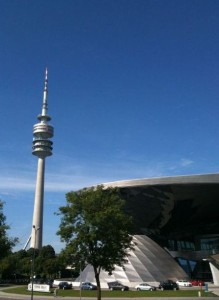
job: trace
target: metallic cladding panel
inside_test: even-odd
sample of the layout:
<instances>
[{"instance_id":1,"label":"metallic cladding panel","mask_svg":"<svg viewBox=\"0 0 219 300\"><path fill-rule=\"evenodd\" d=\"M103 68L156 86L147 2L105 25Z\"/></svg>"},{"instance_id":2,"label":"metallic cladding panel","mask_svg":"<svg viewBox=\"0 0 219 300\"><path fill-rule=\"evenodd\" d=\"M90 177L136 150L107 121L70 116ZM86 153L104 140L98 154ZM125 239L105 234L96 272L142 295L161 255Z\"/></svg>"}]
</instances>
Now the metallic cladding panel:
<instances>
[{"instance_id":1,"label":"metallic cladding panel","mask_svg":"<svg viewBox=\"0 0 219 300\"><path fill-rule=\"evenodd\" d=\"M132 238L136 245L135 250L130 252L130 256L128 258L128 263L126 264L124 269L115 265L115 270L110 277L107 272L101 271L100 280L102 282L119 281L123 283L153 282L156 283L167 279L171 279L175 280L183 278L187 278L187 274L183 270L169 254L157 244L147 236L137 235ZM93 269L89 264L82 272L82 281L86 281L95 282L95 278L94 274Z\"/></svg>"}]
</instances>

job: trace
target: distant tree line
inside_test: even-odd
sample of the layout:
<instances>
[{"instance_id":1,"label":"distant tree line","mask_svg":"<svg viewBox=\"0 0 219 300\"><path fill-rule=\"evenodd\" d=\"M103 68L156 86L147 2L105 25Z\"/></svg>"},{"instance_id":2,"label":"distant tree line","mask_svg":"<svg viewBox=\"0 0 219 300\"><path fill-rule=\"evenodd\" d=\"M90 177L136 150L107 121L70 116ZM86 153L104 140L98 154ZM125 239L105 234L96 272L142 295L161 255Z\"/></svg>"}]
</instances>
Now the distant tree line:
<instances>
[{"instance_id":1,"label":"distant tree line","mask_svg":"<svg viewBox=\"0 0 219 300\"><path fill-rule=\"evenodd\" d=\"M42 283L46 279L52 279L61 277L71 277L75 275L70 272L66 270L66 264L64 259L62 255L57 256L52 246L50 245L46 245L40 250L31 248L27 250L22 250L9 254L0 260L0 275L2 280L9 280L12 282L16 282L29 281L31 277L32 260L34 256L34 277L36 281L42 280Z\"/></svg>"},{"instance_id":2,"label":"distant tree line","mask_svg":"<svg viewBox=\"0 0 219 300\"><path fill-rule=\"evenodd\" d=\"M8 236L8 231L10 227L6 222L6 217L3 210L4 206L4 202L0 200L0 280L20 281L25 280L29 281L31 276L31 270L33 257L34 255L34 276L41 278L57 278L61 276L77 276L70 271L66 271L66 261L62 255L56 255L55 251L51 245L44 246L41 250L31 248L27 250L22 250L15 252L12 251L14 246L18 243L18 238L12 238Z\"/></svg>"}]
</instances>

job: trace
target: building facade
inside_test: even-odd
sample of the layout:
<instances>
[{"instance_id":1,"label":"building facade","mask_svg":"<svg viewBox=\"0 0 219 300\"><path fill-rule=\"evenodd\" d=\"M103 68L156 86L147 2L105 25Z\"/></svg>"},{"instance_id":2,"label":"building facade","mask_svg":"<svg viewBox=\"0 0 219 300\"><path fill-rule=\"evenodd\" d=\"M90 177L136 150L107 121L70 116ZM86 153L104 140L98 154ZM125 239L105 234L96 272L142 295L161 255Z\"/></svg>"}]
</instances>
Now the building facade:
<instances>
[{"instance_id":1,"label":"building facade","mask_svg":"<svg viewBox=\"0 0 219 300\"><path fill-rule=\"evenodd\" d=\"M112 277L109 278L107 274L102 274L102 280L118 280L126 282L137 282L141 281L154 282L158 282L167 279L172 279L174 280L187 278L192 279L201 279L205 281L210 281L214 278L212 270L218 269L219 239L219 174L209 174L205 175L200 175L169 177L145 179L112 182L104 184L105 187L117 187L121 195L126 201L126 212L133 216L134 224L134 238L136 242L136 250L130 254L129 262L124 271L116 269ZM88 267L83 271L84 280L92 279L92 270Z\"/></svg>"}]
</instances>

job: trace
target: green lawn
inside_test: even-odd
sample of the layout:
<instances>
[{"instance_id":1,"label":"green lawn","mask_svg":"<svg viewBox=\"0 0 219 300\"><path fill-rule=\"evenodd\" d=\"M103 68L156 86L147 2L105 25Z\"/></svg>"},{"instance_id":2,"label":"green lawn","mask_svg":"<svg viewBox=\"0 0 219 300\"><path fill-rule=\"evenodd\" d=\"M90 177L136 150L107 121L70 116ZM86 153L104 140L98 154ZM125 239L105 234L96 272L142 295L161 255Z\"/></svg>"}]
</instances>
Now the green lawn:
<instances>
[{"instance_id":1,"label":"green lawn","mask_svg":"<svg viewBox=\"0 0 219 300\"><path fill-rule=\"evenodd\" d=\"M146 291L113 291L103 290L102 293L102 297L118 297L133 298L140 297L138 298L147 297L198 297L198 290L190 290L168 291L152 291L154 292ZM27 290L27 286L25 285L26 286L14 287L8 288L4 290L4 292L9 293L21 294L30 295L31 293ZM80 295L80 291L78 290L58 290L58 296L65 297L79 297ZM96 298L96 291L81 291L81 296L84 297L92 297ZM201 296L210 297L215 297L217 296L210 292L206 292L202 290L201 292ZM51 289L51 293L43 293L44 295L53 297L53 293ZM38 292L34 292L34 295L42 295L42 293Z\"/></svg>"}]
</instances>

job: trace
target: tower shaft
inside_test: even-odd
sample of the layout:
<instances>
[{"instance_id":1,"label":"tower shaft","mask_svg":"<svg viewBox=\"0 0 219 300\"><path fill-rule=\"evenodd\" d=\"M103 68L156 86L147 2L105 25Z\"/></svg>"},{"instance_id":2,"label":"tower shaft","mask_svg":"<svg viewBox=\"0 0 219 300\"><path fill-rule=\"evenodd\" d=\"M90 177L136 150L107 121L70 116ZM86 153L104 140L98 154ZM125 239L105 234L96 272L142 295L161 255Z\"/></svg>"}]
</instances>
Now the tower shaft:
<instances>
[{"instance_id":1,"label":"tower shaft","mask_svg":"<svg viewBox=\"0 0 219 300\"><path fill-rule=\"evenodd\" d=\"M30 247L32 248L41 249L42 247L42 243L43 223L43 216L44 196L44 184L45 164L45 158L39 158L38 160L37 177L36 181L35 198L34 204L33 221L32 226L31 243Z\"/></svg>"}]
</instances>

